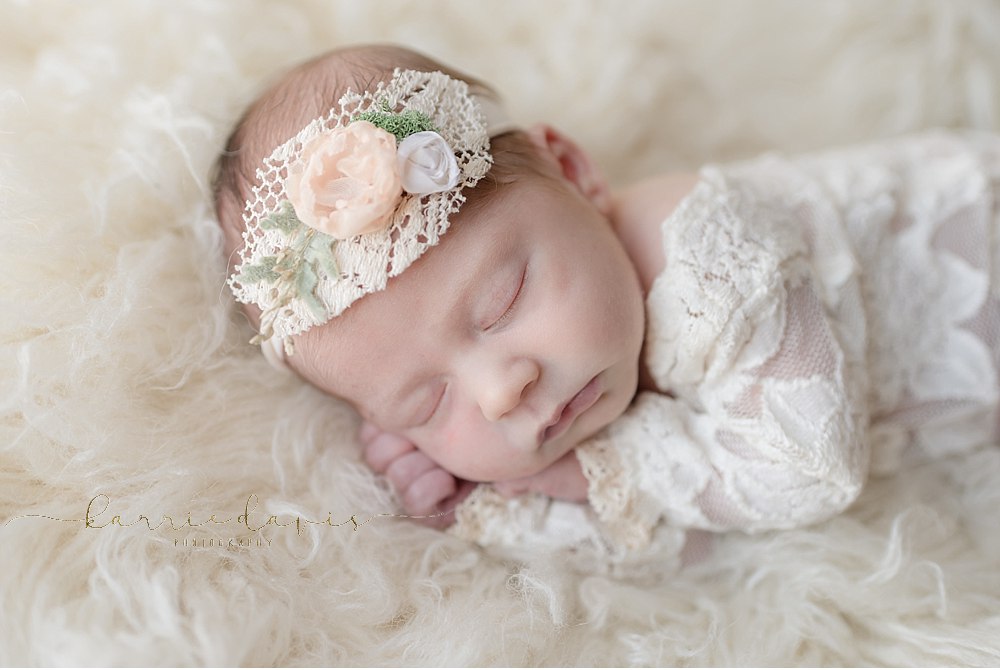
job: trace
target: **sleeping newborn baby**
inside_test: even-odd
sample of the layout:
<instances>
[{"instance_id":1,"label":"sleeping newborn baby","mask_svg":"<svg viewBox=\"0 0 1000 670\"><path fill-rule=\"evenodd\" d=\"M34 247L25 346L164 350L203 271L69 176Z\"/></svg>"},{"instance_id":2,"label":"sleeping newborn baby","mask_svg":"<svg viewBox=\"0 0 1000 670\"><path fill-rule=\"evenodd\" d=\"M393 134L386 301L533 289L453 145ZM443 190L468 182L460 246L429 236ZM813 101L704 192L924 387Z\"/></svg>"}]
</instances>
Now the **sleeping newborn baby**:
<instances>
[{"instance_id":1,"label":"sleeping newborn baby","mask_svg":"<svg viewBox=\"0 0 1000 670\"><path fill-rule=\"evenodd\" d=\"M689 174L666 174L613 193L585 151L552 127L515 128L489 87L413 52L393 47L354 47L322 55L290 72L252 104L231 137L216 179L216 207L231 265L230 285L254 325L267 360L357 408L367 462L393 484L407 513L484 544L538 542L549 545L591 543L619 555L649 547L662 528L760 531L813 523L843 511L857 497L870 471L890 472L921 458L982 445L996 439L1000 313L995 265L1000 140L994 136L936 132L859 148L791 159L775 155Z\"/></svg>"}]
</instances>

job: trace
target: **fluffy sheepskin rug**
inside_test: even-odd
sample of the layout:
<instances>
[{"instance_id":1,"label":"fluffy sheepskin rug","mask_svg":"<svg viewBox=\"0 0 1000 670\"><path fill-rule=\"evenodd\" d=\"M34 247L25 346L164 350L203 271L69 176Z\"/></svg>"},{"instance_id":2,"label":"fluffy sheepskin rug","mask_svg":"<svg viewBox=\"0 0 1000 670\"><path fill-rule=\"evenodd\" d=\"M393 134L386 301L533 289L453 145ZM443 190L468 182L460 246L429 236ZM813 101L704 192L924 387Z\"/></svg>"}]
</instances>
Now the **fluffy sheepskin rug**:
<instances>
[{"instance_id":1,"label":"fluffy sheepskin rug","mask_svg":"<svg viewBox=\"0 0 1000 670\"><path fill-rule=\"evenodd\" d=\"M256 93L285 68L335 45L387 40L412 46L497 84L517 121L548 120L579 139L619 183L664 170L744 157L768 149L796 152L937 126L964 126L1000 130L1000 7L988 1L726 2L595 1L419 2L12 2L0 8L0 521L0 664L113 665L985 665L1000 664L1000 451L991 447L873 482L851 511L826 523L792 532L716 536L685 569L632 575L572 571L551 555L512 560L382 513L397 510L391 492L361 464L351 411L296 381L279 379L247 342L251 332L226 289L220 241L209 203L209 173L233 123ZM237 522L250 500L251 524L331 519L328 525L270 526L255 535ZM186 527L148 529L138 515ZM83 523L89 502L96 525Z\"/></svg>"}]
</instances>

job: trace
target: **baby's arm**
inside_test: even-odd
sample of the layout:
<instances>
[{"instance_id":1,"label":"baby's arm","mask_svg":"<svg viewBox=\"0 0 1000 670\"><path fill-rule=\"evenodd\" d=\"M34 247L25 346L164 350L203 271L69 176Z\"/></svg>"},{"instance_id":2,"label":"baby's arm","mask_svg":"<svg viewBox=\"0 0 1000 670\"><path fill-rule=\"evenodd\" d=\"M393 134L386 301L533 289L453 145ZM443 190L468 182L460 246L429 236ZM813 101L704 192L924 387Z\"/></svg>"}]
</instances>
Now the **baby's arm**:
<instances>
[{"instance_id":1,"label":"baby's arm","mask_svg":"<svg viewBox=\"0 0 1000 670\"><path fill-rule=\"evenodd\" d=\"M529 493L538 493L556 499L580 503L587 502L588 483L574 449L542 471L532 476L517 479L493 482L493 486L503 497L513 497Z\"/></svg>"}]
</instances>

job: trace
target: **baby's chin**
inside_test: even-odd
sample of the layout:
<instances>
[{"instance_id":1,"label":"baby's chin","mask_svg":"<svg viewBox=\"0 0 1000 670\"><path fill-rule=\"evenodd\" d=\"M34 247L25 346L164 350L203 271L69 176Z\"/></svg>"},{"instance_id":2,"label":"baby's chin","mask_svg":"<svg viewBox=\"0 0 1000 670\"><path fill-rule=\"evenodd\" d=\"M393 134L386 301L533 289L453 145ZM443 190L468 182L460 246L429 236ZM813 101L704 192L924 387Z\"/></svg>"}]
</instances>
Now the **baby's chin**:
<instances>
[{"instance_id":1,"label":"baby's chin","mask_svg":"<svg viewBox=\"0 0 1000 670\"><path fill-rule=\"evenodd\" d=\"M539 475L551 466L556 461L573 448L570 448L555 455L551 458L528 463L508 463L506 467L462 473L460 467L453 470L446 467L444 468L458 478L479 483L486 483L526 479Z\"/></svg>"},{"instance_id":2,"label":"baby's chin","mask_svg":"<svg viewBox=\"0 0 1000 670\"><path fill-rule=\"evenodd\" d=\"M502 473L496 473L500 475L481 481L500 481L513 480L533 477L539 475L602 431L607 425L611 423L611 419L599 423L593 427L589 427L577 435L567 435L568 440L551 444L552 449L546 454L546 458L537 463L527 464L522 468L508 470Z\"/></svg>"}]
</instances>

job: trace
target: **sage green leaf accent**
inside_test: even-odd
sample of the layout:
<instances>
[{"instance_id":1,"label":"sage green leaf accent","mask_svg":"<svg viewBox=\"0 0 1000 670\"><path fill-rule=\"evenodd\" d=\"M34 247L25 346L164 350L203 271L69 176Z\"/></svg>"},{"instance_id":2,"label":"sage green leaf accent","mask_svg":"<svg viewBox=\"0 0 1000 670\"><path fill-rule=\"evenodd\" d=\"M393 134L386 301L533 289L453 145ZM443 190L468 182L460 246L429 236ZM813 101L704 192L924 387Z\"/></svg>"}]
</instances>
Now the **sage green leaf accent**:
<instances>
[{"instance_id":1,"label":"sage green leaf accent","mask_svg":"<svg viewBox=\"0 0 1000 670\"><path fill-rule=\"evenodd\" d=\"M318 278L316 273L311 264L304 263L299 266L296 278L296 289L297 295L306 305L318 320L323 320L326 316L326 308L315 294L315 290L318 284Z\"/></svg>"},{"instance_id":2,"label":"sage green leaf accent","mask_svg":"<svg viewBox=\"0 0 1000 670\"><path fill-rule=\"evenodd\" d=\"M278 254L264 257L256 264L244 266L238 278L239 283L254 284L262 282L278 291L276 300L270 311L282 309L295 299L300 300L321 324L329 318L326 306L317 294L320 279L324 277L332 281L339 281L340 277L334 249L337 240L304 224L298 219L290 202L283 199L276 211L270 213L257 224L263 230L278 231L284 239Z\"/></svg>"},{"instance_id":3,"label":"sage green leaf accent","mask_svg":"<svg viewBox=\"0 0 1000 670\"><path fill-rule=\"evenodd\" d=\"M259 221L258 226L263 230L278 230L288 237L297 232L305 225L298 218L291 203L287 200L283 200L279 205L279 210L271 213L266 217Z\"/></svg>"},{"instance_id":4,"label":"sage green leaf accent","mask_svg":"<svg viewBox=\"0 0 1000 670\"><path fill-rule=\"evenodd\" d=\"M394 135L398 143L410 135L424 131L437 131L431 120L426 114L415 110L406 110L400 113L390 112L387 103L383 102L383 110L372 110L360 113L352 117L352 121L362 120L367 121L380 128Z\"/></svg>"},{"instance_id":5,"label":"sage green leaf accent","mask_svg":"<svg viewBox=\"0 0 1000 670\"><path fill-rule=\"evenodd\" d=\"M324 234L317 233L310 241L309 245L305 248L305 257L315 270L321 270L328 277L335 280L339 278L339 270L333 250L336 240Z\"/></svg>"},{"instance_id":6,"label":"sage green leaf accent","mask_svg":"<svg viewBox=\"0 0 1000 670\"><path fill-rule=\"evenodd\" d=\"M244 285L251 285L263 282L271 284L279 280L280 276L278 272L274 270L277 259L275 256L266 256L261 259L259 263L250 265L244 265L236 279L237 282Z\"/></svg>"}]
</instances>

